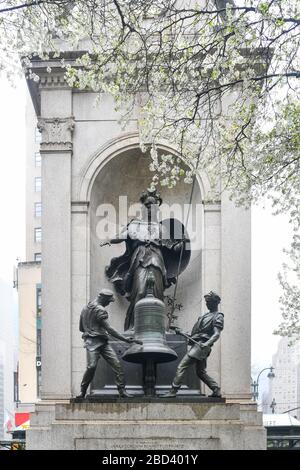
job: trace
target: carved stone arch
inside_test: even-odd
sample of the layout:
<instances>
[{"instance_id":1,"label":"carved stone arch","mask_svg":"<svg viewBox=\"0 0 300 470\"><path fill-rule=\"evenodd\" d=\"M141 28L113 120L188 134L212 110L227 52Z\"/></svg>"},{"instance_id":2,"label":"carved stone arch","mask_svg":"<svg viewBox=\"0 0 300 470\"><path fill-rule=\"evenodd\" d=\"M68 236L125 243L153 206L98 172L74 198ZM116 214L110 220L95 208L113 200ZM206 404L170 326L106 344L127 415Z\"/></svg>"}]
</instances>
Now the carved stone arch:
<instances>
[{"instance_id":1,"label":"carved stone arch","mask_svg":"<svg viewBox=\"0 0 300 470\"><path fill-rule=\"evenodd\" d=\"M138 149L140 144L138 133L127 133L109 141L103 145L88 159L87 163L83 169L78 194L78 200L89 202L90 200L92 188L95 180L102 169L111 159L131 149ZM203 202L206 200L211 191L211 185L207 173L202 170L197 178ZM169 142L160 141L157 145L157 148L168 153L172 153L180 158L180 152L176 147L169 144Z\"/></svg>"},{"instance_id":2,"label":"carved stone arch","mask_svg":"<svg viewBox=\"0 0 300 470\"><path fill-rule=\"evenodd\" d=\"M130 132L108 142L90 157L82 171L80 188L76 196L81 203L87 203L88 208L85 219L86 227L84 233L87 250L87 278L89 298L95 296L99 287L106 287L111 288L104 269L113 257L120 256L124 250L123 244L100 248L99 244L106 237L100 238L99 224L106 218L102 218L97 209L104 205L115 207L117 223L123 225L119 218L119 195L128 197L128 205L138 203L140 191L145 188L144 184L140 187L141 181L147 180L147 175L151 176L151 172L144 168L143 156L139 144L139 134ZM192 203L193 209L189 214L188 234L192 236L192 230L197 233L192 242L193 247L189 268L182 274L177 292L179 301L184 305L184 312L181 317L182 327L186 328L195 321L195 312L201 301L201 296L203 292L203 253L205 241L205 230L204 226L205 212L205 199L210 190L210 185L207 176L202 171L195 189ZM167 188L158 188L164 201L172 207L173 201L175 209L180 205L185 210L185 204L189 205L189 196L193 185L187 185L180 181L174 191ZM116 297L114 320L116 328L122 328L124 321L124 312L127 308L127 299L121 296ZM168 143L161 142L157 146L160 151L180 156L178 150ZM184 223L187 212L183 211L180 220ZM138 173L142 166L145 173ZM136 164L130 167L130 160ZM146 166L148 159L144 158ZM172 287L170 291L167 295L171 295ZM137 183L133 186L133 182Z\"/></svg>"}]
</instances>

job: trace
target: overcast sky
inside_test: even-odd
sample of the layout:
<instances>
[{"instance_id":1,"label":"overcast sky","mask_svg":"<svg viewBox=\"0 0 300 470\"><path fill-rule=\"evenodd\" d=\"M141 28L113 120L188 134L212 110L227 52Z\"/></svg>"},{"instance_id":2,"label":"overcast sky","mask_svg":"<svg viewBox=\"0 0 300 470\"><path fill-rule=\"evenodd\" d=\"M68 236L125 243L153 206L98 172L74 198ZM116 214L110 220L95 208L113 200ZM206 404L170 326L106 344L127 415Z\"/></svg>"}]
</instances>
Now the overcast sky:
<instances>
[{"instance_id":1,"label":"overcast sky","mask_svg":"<svg viewBox=\"0 0 300 470\"><path fill-rule=\"evenodd\" d=\"M0 244L0 277L12 286L12 279L13 267L17 257L24 261L25 253L25 83L20 81L14 90L3 78L0 82L0 124L1 132L0 151L1 155L0 162L0 209L1 219ZM287 218L271 215L270 207L263 208L263 204L252 209L252 354L252 363L257 371L271 364L272 355L276 350L278 339L271 334L280 321L280 311L278 300L280 293L280 288L276 277L284 259L282 249L289 244L291 233Z\"/></svg>"},{"instance_id":2,"label":"overcast sky","mask_svg":"<svg viewBox=\"0 0 300 470\"><path fill-rule=\"evenodd\" d=\"M13 266L17 257L24 257L25 249L25 84L18 81L18 85L15 89L10 86L6 80L2 79L0 82L0 125L1 132L0 149L0 215L1 219L0 242L0 277L11 284L12 278Z\"/></svg>"}]
</instances>

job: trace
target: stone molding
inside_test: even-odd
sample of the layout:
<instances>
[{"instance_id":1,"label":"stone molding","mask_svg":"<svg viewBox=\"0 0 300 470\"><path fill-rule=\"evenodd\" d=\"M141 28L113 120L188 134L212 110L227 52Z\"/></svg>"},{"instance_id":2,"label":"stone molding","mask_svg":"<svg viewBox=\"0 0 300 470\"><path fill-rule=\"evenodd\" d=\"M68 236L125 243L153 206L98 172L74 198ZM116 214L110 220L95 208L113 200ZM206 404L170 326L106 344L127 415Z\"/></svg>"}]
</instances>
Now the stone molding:
<instances>
[{"instance_id":1,"label":"stone molding","mask_svg":"<svg viewBox=\"0 0 300 470\"><path fill-rule=\"evenodd\" d=\"M65 79L64 73L56 73L52 72L45 75L40 76L39 87L45 89L49 88L51 89L55 88L62 89L70 89L70 87L67 83Z\"/></svg>"},{"instance_id":2,"label":"stone molding","mask_svg":"<svg viewBox=\"0 0 300 470\"><path fill-rule=\"evenodd\" d=\"M71 212L74 213L88 213L89 202L83 201L72 201L71 204Z\"/></svg>"},{"instance_id":3,"label":"stone molding","mask_svg":"<svg viewBox=\"0 0 300 470\"><path fill-rule=\"evenodd\" d=\"M79 188L75 198L81 201L89 201L90 199L91 192L95 179L104 166L113 158L127 151L140 148L140 143L139 134L135 132L120 134L120 135L108 141L104 144L93 154L88 158L85 166L82 171L82 176ZM202 198L207 199L207 195L211 193L211 186L207 173L202 169L197 176L197 182L198 182ZM171 153L176 156L180 157L180 149L174 147L168 142L163 139L157 144L157 148L167 153Z\"/></svg>"},{"instance_id":4,"label":"stone molding","mask_svg":"<svg viewBox=\"0 0 300 470\"><path fill-rule=\"evenodd\" d=\"M26 449L31 450L77 450L82 449L139 450L151 449L166 450L236 450L266 450L266 430L263 426L261 413L257 412L257 407L256 403L246 405L221 403L176 403L176 399L172 402L158 402L150 403L125 401L88 403L58 403L51 406L51 402L43 400L35 405L35 412L31 414L30 428L26 433Z\"/></svg>"},{"instance_id":5,"label":"stone molding","mask_svg":"<svg viewBox=\"0 0 300 470\"><path fill-rule=\"evenodd\" d=\"M38 118L38 128L41 132L42 136L42 141L40 147L41 152L59 152L72 151L73 144L72 141L72 133L74 129L75 123L74 117L72 115L71 117L61 118Z\"/></svg>"},{"instance_id":6,"label":"stone molding","mask_svg":"<svg viewBox=\"0 0 300 470\"><path fill-rule=\"evenodd\" d=\"M220 200L216 201L208 201L203 200L202 202L204 207L204 212L220 212L221 210L221 202Z\"/></svg>"}]
</instances>

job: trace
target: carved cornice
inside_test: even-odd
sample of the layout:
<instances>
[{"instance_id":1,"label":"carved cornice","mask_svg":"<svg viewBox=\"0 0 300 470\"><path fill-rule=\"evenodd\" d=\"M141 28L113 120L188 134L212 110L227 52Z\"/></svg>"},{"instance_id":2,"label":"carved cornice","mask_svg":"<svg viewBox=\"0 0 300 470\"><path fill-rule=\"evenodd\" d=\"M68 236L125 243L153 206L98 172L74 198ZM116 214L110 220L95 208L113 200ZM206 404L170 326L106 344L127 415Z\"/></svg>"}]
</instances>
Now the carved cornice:
<instances>
[{"instance_id":1,"label":"carved cornice","mask_svg":"<svg viewBox=\"0 0 300 470\"><path fill-rule=\"evenodd\" d=\"M73 117L68 117L66 118L38 118L38 128L42 135L42 141L40 147L41 152L58 152L71 151L73 146L72 139L72 133L74 129L75 121Z\"/></svg>"},{"instance_id":2,"label":"carved cornice","mask_svg":"<svg viewBox=\"0 0 300 470\"><path fill-rule=\"evenodd\" d=\"M56 88L61 89L71 89L69 85L67 83L65 79L64 73L61 72L59 73L52 72L48 74L40 76L39 87L42 88L48 88L52 89Z\"/></svg>"}]
</instances>

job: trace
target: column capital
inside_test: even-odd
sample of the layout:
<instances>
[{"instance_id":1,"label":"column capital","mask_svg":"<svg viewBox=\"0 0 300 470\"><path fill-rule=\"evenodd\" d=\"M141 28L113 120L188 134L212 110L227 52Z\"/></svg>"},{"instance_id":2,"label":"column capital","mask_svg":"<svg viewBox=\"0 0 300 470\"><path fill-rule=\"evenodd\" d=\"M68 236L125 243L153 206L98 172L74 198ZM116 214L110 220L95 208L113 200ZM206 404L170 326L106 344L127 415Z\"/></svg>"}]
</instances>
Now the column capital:
<instances>
[{"instance_id":1,"label":"column capital","mask_svg":"<svg viewBox=\"0 0 300 470\"><path fill-rule=\"evenodd\" d=\"M221 201L219 200L203 200L202 203L204 208L204 212L220 212L221 210Z\"/></svg>"},{"instance_id":2,"label":"column capital","mask_svg":"<svg viewBox=\"0 0 300 470\"><path fill-rule=\"evenodd\" d=\"M72 139L72 133L74 129L75 123L74 116L63 118L45 118L39 117L37 126L40 131L42 135L42 141L40 147L41 153L46 152L51 152L55 153L59 152L72 151L73 144Z\"/></svg>"}]
</instances>

